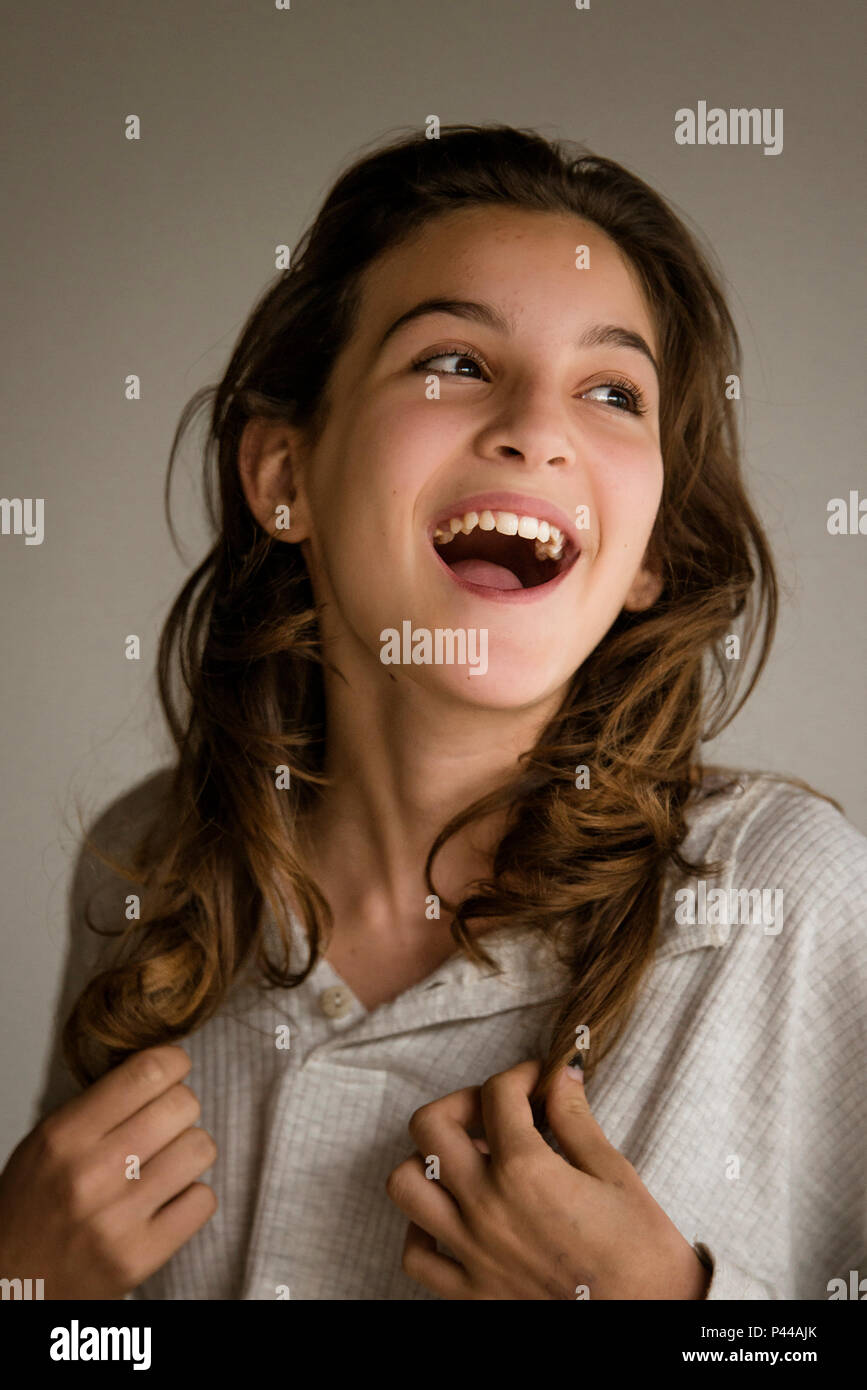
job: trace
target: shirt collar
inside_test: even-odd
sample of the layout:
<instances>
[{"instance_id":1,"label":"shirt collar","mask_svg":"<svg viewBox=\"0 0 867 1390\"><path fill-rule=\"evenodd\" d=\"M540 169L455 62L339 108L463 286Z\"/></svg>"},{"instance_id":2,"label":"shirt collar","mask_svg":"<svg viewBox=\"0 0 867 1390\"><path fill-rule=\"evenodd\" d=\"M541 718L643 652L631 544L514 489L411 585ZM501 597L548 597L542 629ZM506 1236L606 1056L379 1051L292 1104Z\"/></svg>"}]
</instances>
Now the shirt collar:
<instances>
[{"instance_id":1,"label":"shirt collar","mask_svg":"<svg viewBox=\"0 0 867 1390\"><path fill-rule=\"evenodd\" d=\"M462 1018L478 1018L559 998L570 989L570 970L559 958L552 940L531 927L509 925L486 932L480 940L500 970L476 963L458 949L430 975L372 1011L350 1016L336 1025L335 1034L351 1030L353 1039L379 1037ZM740 797L748 790L742 777L727 794L697 800L692 810L690 829L682 848L688 858L726 859L725 869L712 884L727 889L731 882L731 860L745 821L731 815L731 796ZM675 921L675 890L697 883L670 865L663 885L655 960L661 960L706 947L723 948L730 941L734 928L702 921L681 925ZM344 982L327 960L320 960L300 987L312 1001L325 989ZM309 948L301 923L293 913L289 919L292 947L291 966L297 970L308 960ZM279 940L272 914L266 918L266 936L272 950Z\"/></svg>"}]
</instances>

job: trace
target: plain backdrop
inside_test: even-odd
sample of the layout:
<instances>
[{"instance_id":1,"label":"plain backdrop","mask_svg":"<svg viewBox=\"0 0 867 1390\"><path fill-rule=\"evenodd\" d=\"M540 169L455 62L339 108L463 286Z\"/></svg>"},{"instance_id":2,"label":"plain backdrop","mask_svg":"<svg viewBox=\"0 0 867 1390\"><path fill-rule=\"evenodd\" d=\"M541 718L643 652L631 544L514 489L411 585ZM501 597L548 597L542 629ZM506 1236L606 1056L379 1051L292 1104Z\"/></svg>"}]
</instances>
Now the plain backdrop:
<instances>
[{"instance_id":1,"label":"plain backdrop","mask_svg":"<svg viewBox=\"0 0 867 1390\"><path fill-rule=\"evenodd\" d=\"M866 486L864 474L862 70L864 7L856 2L795 6L780 0L605 0L578 11L571 0L293 0L288 10L250 0L106 1L72 6L5 7L3 302L6 320L1 496L45 498L45 540L40 547L0 535L2 598L2 1020L0 1024L0 1162L27 1129L48 1045L65 939L67 889L76 846L75 796L91 816L171 755L154 696L154 645L171 600L205 547L195 431L181 456L174 512L186 550L179 558L166 531L162 495L169 446L180 411L196 387L219 378L247 310L274 275L275 246L296 243L335 177L370 142L422 127L431 113L445 123L505 122L580 142L625 164L666 196L716 253L745 350L742 412L750 486L771 537L787 593L772 662L745 711L708 755L798 775L841 801L852 822L867 832L864 756L865 537L827 534L827 501ZM675 110L709 106L784 108L784 150L769 157L760 146L680 146L674 140ZM142 636L142 661L125 660L123 642L129 632ZM124 377L141 375L142 400L124 400ZM142 139L123 136L128 114L141 117Z\"/></svg>"}]
</instances>

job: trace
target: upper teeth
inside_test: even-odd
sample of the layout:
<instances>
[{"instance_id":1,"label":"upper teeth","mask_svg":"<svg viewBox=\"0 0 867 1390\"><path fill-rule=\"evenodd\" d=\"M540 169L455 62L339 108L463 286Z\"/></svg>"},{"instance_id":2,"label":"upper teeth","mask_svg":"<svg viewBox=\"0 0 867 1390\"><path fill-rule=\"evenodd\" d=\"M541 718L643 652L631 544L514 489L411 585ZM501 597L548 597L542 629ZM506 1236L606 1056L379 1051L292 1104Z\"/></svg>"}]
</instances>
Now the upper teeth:
<instances>
[{"instance_id":1,"label":"upper teeth","mask_svg":"<svg viewBox=\"0 0 867 1390\"><path fill-rule=\"evenodd\" d=\"M537 559L559 559L563 553L565 538L560 528L547 521L506 511L493 511L485 509L480 513L470 511L460 516L453 516L434 530L434 540L436 544L447 544L457 533L470 534L477 526L484 531L496 530L505 535L517 535L535 541L535 554Z\"/></svg>"}]
</instances>

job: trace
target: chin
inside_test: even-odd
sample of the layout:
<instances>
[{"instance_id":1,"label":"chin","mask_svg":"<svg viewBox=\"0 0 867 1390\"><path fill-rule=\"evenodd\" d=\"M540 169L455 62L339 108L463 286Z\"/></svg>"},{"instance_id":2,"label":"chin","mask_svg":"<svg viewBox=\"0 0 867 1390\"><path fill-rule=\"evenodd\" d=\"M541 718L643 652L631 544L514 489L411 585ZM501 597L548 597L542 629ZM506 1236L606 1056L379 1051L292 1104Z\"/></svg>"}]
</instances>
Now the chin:
<instances>
[{"instance_id":1,"label":"chin","mask_svg":"<svg viewBox=\"0 0 867 1390\"><path fill-rule=\"evenodd\" d=\"M472 675L468 668L442 667L414 668L410 677L432 693L464 706L502 712L529 709L550 698L570 679L571 673L528 669L528 662L500 661L489 660L487 672Z\"/></svg>"}]
</instances>

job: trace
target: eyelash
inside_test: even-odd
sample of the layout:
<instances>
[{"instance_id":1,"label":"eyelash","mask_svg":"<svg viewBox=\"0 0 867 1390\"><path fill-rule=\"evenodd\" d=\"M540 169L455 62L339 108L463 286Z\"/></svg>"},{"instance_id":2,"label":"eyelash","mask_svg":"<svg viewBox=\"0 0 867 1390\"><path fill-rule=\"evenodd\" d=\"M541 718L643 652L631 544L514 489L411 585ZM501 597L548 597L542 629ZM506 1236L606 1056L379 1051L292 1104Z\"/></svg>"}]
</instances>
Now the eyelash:
<instances>
[{"instance_id":1,"label":"eyelash","mask_svg":"<svg viewBox=\"0 0 867 1390\"><path fill-rule=\"evenodd\" d=\"M624 413L632 413L639 416L647 413L646 397L639 387L628 380L619 376L613 376L607 381L597 384L597 386L613 386L630 397L633 403L632 410ZM467 358L473 361L482 369L486 369L485 363L479 354L474 350L455 345L451 345L413 361L413 370L420 370L435 358L453 355ZM446 373L446 375L461 375L456 373ZM587 389L598 389L595 386ZM610 407L618 411L618 407Z\"/></svg>"}]
</instances>

